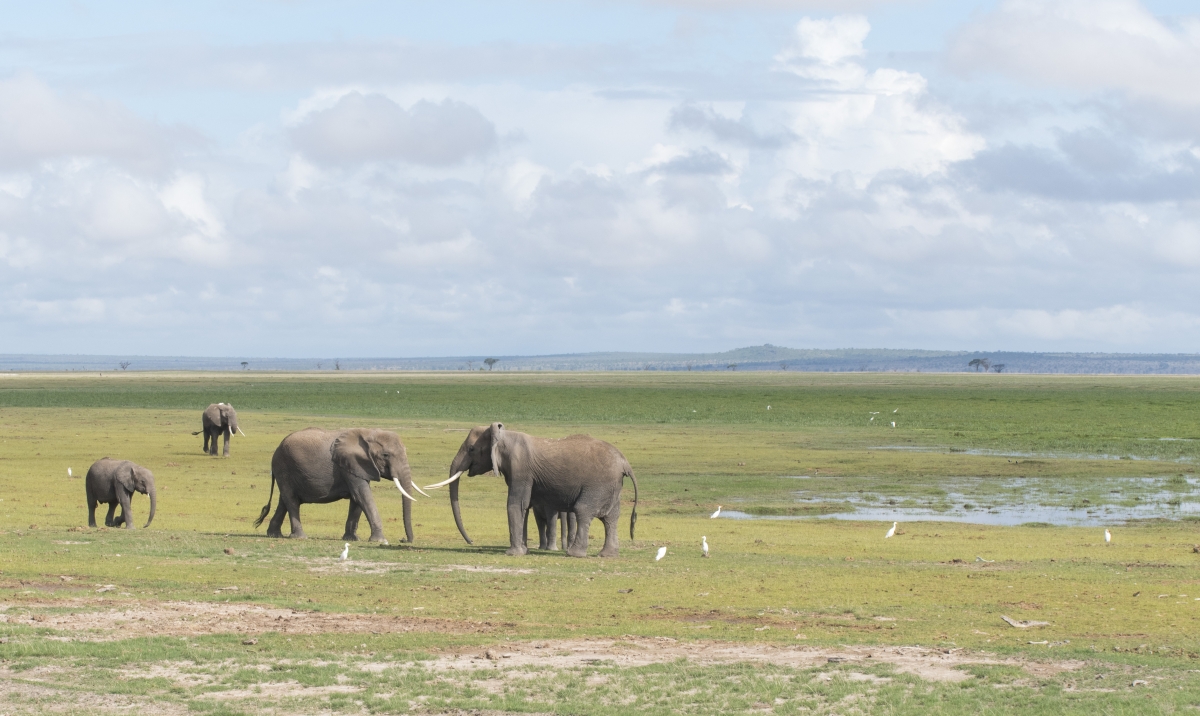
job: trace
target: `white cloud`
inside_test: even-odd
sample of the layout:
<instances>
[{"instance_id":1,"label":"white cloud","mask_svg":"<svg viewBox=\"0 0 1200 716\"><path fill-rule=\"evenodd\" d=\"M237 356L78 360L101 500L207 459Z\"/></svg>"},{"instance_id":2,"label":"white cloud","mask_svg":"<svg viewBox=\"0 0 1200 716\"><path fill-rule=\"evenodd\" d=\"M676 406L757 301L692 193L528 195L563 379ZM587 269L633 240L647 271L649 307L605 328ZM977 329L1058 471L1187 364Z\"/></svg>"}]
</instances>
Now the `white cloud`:
<instances>
[{"instance_id":1,"label":"white cloud","mask_svg":"<svg viewBox=\"0 0 1200 716\"><path fill-rule=\"evenodd\" d=\"M474 107L448 99L438 103L421 100L406 110L384 95L353 91L344 95L332 107L311 112L292 131L293 140L301 151L318 163L333 164L396 160L434 166L450 165L487 153L496 143L495 127Z\"/></svg>"},{"instance_id":2,"label":"white cloud","mask_svg":"<svg viewBox=\"0 0 1200 716\"><path fill-rule=\"evenodd\" d=\"M40 79L27 73L0 80L0 168L25 169L45 160L73 157L102 157L143 166L160 164L168 148L167 138L161 129L135 115L119 103L85 94L57 92Z\"/></svg>"},{"instance_id":3,"label":"white cloud","mask_svg":"<svg viewBox=\"0 0 1200 716\"><path fill-rule=\"evenodd\" d=\"M951 45L950 60L963 72L991 71L1009 74L1025 82L1082 91L1113 90L1170 104L1200 105L1200 20L1185 17L1175 28L1167 25L1136 0L1004 0L995 11L984 14L962 29Z\"/></svg>"}]
</instances>

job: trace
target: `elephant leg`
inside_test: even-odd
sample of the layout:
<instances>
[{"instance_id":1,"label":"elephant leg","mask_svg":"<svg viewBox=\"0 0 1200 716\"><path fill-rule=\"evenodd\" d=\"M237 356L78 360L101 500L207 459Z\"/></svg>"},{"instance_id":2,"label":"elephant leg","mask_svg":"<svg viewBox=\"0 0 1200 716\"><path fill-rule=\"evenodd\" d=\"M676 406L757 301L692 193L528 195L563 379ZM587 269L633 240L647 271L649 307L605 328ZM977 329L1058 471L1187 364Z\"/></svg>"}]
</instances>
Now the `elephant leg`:
<instances>
[{"instance_id":1,"label":"elephant leg","mask_svg":"<svg viewBox=\"0 0 1200 716\"><path fill-rule=\"evenodd\" d=\"M605 531L605 542L599 554L602 557L617 557L619 552L618 535L618 524L620 513L620 505L618 500L609 511L606 515L602 516L601 518Z\"/></svg>"},{"instance_id":2,"label":"elephant leg","mask_svg":"<svg viewBox=\"0 0 1200 716\"><path fill-rule=\"evenodd\" d=\"M578 522L574 512L569 511L561 514L561 518L566 526L566 536L563 541L563 549L566 550L574 539L578 530Z\"/></svg>"},{"instance_id":3,"label":"elephant leg","mask_svg":"<svg viewBox=\"0 0 1200 716\"><path fill-rule=\"evenodd\" d=\"M218 432L214 429L210 429L207 431L210 436L208 454L216 457L218 445Z\"/></svg>"},{"instance_id":4,"label":"elephant leg","mask_svg":"<svg viewBox=\"0 0 1200 716\"><path fill-rule=\"evenodd\" d=\"M362 513L362 507L353 499L351 499L344 534L342 539L345 541L358 541L356 533L360 517Z\"/></svg>"},{"instance_id":5,"label":"elephant leg","mask_svg":"<svg viewBox=\"0 0 1200 716\"><path fill-rule=\"evenodd\" d=\"M206 427L202 429L203 443L202 452L208 453L209 441L209 431Z\"/></svg>"},{"instance_id":6,"label":"elephant leg","mask_svg":"<svg viewBox=\"0 0 1200 716\"><path fill-rule=\"evenodd\" d=\"M282 537L282 525L283 521L288 514L288 511L285 502L281 497L280 501L275 512L268 526L267 537Z\"/></svg>"},{"instance_id":7,"label":"elephant leg","mask_svg":"<svg viewBox=\"0 0 1200 716\"><path fill-rule=\"evenodd\" d=\"M539 535L539 550L548 550L551 539L551 530L549 521L546 513L539 509L534 511L534 515Z\"/></svg>"},{"instance_id":8,"label":"elephant leg","mask_svg":"<svg viewBox=\"0 0 1200 716\"><path fill-rule=\"evenodd\" d=\"M578 512L579 508L574 508L572 514L576 520L576 528L574 537L573 537L567 550L568 555L574 557L586 557L588 542L588 533L592 515Z\"/></svg>"},{"instance_id":9,"label":"elephant leg","mask_svg":"<svg viewBox=\"0 0 1200 716\"><path fill-rule=\"evenodd\" d=\"M105 521L105 526L110 527L116 526L114 524L114 515L117 505L116 501L109 504Z\"/></svg>"},{"instance_id":10,"label":"elephant leg","mask_svg":"<svg viewBox=\"0 0 1200 716\"><path fill-rule=\"evenodd\" d=\"M298 501L292 500L287 506L287 513L290 519L291 532L289 534L289 538L296 539L301 539L306 538L300 519L300 505Z\"/></svg>"},{"instance_id":11,"label":"elephant leg","mask_svg":"<svg viewBox=\"0 0 1200 716\"><path fill-rule=\"evenodd\" d=\"M224 437L223 444L223 456L227 458L230 454L230 441L232 432L229 427L226 427L223 432Z\"/></svg>"},{"instance_id":12,"label":"elephant leg","mask_svg":"<svg viewBox=\"0 0 1200 716\"><path fill-rule=\"evenodd\" d=\"M88 527L97 527L95 519L95 511L98 503L89 486L86 491L88 510Z\"/></svg>"},{"instance_id":13,"label":"elephant leg","mask_svg":"<svg viewBox=\"0 0 1200 716\"><path fill-rule=\"evenodd\" d=\"M546 538L545 543L541 548L547 550L554 551L558 550L558 528L559 516L557 512L553 511L547 511L544 518L546 524L545 531Z\"/></svg>"},{"instance_id":14,"label":"elephant leg","mask_svg":"<svg viewBox=\"0 0 1200 716\"><path fill-rule=\"evenodd\" d=\"M510 536L510 548L506 551L506 555L515 556L528 554L528 548L526 542L525 524L528 510L530 506L531 485L522 486L514 481L510 486L507 505L507 512Z\"/></svg>"},{"instance_id":15,"label":"elephant leg","mask_svg":"<svg viewBox=\"0 0 1200 716\"><path fill-rule=\"evenodd\" d=\"M351 500L358 503L361 510L365 515L371 528L371 534L369 541L374 542L387 543L379 513L371 492L369 483L363 480L353 479L350 486L352 495Z\"/></svg>"},{"instance_id":16,"label":"elephant leg","mask_svg":"<svg viewBox=\"0 0 1200 716\"><path fill-rule=\"evenodd\" d=\"M119 489L117 495L122 511L121 518L124 522L125 529L135 529L130 503L131 501L131 495Z\"/></svg>"}]
</instances>

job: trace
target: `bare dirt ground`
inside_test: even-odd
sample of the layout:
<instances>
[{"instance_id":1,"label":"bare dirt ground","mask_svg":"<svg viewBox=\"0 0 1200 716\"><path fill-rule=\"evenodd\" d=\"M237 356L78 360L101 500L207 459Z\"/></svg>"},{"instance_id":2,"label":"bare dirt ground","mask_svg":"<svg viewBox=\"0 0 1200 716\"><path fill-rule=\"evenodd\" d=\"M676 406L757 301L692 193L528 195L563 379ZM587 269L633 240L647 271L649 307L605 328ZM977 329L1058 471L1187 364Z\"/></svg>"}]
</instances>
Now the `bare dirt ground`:
<instances>
[{"instance_id":1,"label":"bare dirt ground","mask_svg":"<svg viewBox=\"0 0 1200 716\"><path fill-rule=\"evenodd\" d=\"M619 638L571 639L506 643L502 646L446 650L422 665L432 670L458 670L524 667L568 668L603 663L632 667L683 660L705 665L741 662L761 662L803 669L833 663L872 665L884 662L899 671L932 681L953 682L971 678L958 667L975 664L1005 664L1022 666L1033 675L1046 675L1081 668L1081 661L1036 661L992 656L958 649L939 649L915 646L854 646L824 647L716 642L683 642L667 637L626 637ZM108 641L147 636L194 636L220 634L257 635L267 633L308 635L319 634L436 632L451 634L490 633L494 628L491 623L427 619L379 614L328 613L245 603L133 601L116 603L83 598L42 603L22 600L19 610L0 602L0 622L45 628L63 633L57 640Z\"/></svg>"},{"instance_id":2,"label":"bare dirt ground","mask_svg":"<svg viewBox=\"0 0 1200 716\"><path fill-rule=\"evenodd\" d=\"M147 636L196 636L218 634L257 634L268 632L287 634L360 633L385 634L415 632L434 632L460 634L491 632L493 626L486 622L478 622L425 619L377 614L330 613L242 603L195 602L121 601L118 606L86 599L65 599L45 603L22 601L20 611L11 610L10 605L0 604L0 622L51 629L66 632L61 638L80 641L108 641ZM73 610L69 613L43 613L44 608Z\"/></svg>"}]
</instances>

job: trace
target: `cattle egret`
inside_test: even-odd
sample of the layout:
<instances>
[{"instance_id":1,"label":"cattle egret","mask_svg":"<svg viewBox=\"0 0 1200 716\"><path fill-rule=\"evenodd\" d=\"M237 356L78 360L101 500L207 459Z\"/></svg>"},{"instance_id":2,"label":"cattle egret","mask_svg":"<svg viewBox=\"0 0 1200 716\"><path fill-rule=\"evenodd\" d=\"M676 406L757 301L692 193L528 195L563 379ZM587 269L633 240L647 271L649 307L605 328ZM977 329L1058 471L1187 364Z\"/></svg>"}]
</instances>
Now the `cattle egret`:
<instances>
[{"instance_id":1,"label":"cattle egret","mask_svg":"<svg viewBox=\"0 0 1200 716\"><path fill-rule=\"evenodd\" d=\"M891 427L896 428L896 423L895 421L891 421Z\"/></svg>"},{"instance_id":2,"label":"cattle egret","mask_svg":"<svg viewBox=\"0 0 1200 716\"><path fill-rule=\"evenodd\" d=\"M720 515L721 511L721 507L719 504L717 508L710 516L710 519L714 519L718 517Z\"/></svg>"},{"instance_id":3,"label":"cattle egret","mask_svg":"<svg viewBox=\"0 0 1200 716\"><path fill-rule=\"evenodd\" d=\"M667 551L667 547L663 546L658 549L655 559L657 561L661 560L665 555Z\"/></svg>"},{"instance_id":4,"label":"cattle egret","mask_svg":"<svg viewBox=\"0 0 1200 716\"><path fill-rule=\"evenodd\" d=\"M895 533L897 528L898 522L893 522L893 525L888 531L885 535L885 539L893 537Z\"/></svg>"},{"instance_id":5,"label":"cattle egret","mask_svg":"<svg viewBox=\"0 0 1200 716\"><path fill-rule=\"evenodd\" d=\"M68 477L73 477L72 470L69 466L67 470Z\"/></svg>"},{"instance_id":6,"label":"cattle egret","mask_svg":"<svg viewBox=\"0 0 1200 716\"><path fill-rule=\"evenodd\" d=\"M771 407L769 404L767 407L767 410L770 410L771 408Z\"/></svg>"},{"instance_id":7,"label":"cattle egret","mask_svg":"<svg viewBox=\"0 0 1200 716\"><path fill-rule=\"evenodd\" d=\"M340 560L344 561L348 560L348 556L350 544L346 542L343 550L340 556Z\"/></svg>"},{"instance_id":8,"label":"cattle egret","mask_svg":"<svg viewBox=\"0 0 1200 716\"><path fill-rule=\"evenodd\" d=\"M988 560L981 557L982 556L977 556L976 559L977 562L981 562L990 563L995 562L995 560Z\"/></svg>"},{"instance_id":9,"label":"cattle egret","mask_svg":"<svg viewBox=\"0 0 1200 716\"><path fill-rule=\"evenodd\" d=\"M1105 529L1104 533L1105 537L1105 542L1110 544L1111 540L1111 534L1109 530Z\"/></svg>"},{"instance_id":10,"label":"cattle egret","mask_svg":"<svg viewBox=\"0 0 1200 716\"><path fill-rule=\"evenodd\" d=\"M702 557L709 558L709 548L708 544L706 540L706 536L702 536Z\"/></svg>"},{"instance_id":11,"label":"cattle egret","mask_svg":"<svg viewBox=\"0 0 1200 716\"><path fill-rule=\"evenodd\" d=\"M873 422L875 418L873 415L869 420L871 422Z\"/></svg>"},{"instance_id":12,"label":"cattle egret","mask_svg":"<svg viewBox=\"0 0 1200 716\"><path fill-rule=\"evenodd\" d=\"M894 410L893 411L894 414L898 413L898 409L896 409Z\"/></svg>"}]
</instances>

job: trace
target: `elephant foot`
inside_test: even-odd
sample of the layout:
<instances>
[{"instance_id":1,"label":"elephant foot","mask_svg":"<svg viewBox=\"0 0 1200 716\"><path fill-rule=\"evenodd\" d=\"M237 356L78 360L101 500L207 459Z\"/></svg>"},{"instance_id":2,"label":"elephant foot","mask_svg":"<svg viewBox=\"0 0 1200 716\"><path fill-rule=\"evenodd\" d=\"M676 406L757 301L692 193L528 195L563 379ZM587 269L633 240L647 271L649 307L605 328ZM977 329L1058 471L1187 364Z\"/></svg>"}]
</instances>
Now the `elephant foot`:
<instances>
[{"instance_id":1,"label":"elephant foot","mask_svg":"<svg viewBox=\"0 0 1200 716\"><path fill-rule=\"evenodd\" d=\"M342 538L343 541L349 541L353 542L356 541L360 541L356 534L352 533L345 533Z\"/></svg>"},{"instance_id":2,"label":"elephant foot","mask_svg":"<svg viewBox=\"0 0 1200 716\"><path fill-rule=\"evenodd\" d=\"M619 553L618 548L614 547L610 548L605 546L599 553L599 557L617 557Z\"/></svg>"},{"instance_id":3,"label":"elephant foot","mask_svg":"<svg viewBox=\"0 0 1200 716\"><path fill-rule=\"evenodd\" d=\"M372 535L368 541L374 543L385 545L389 544L388 540L381 535L378 536Z\"/></svg>"},{"instance_id":4,"label":"elephant foot","mask_svg":"<svg viewBox=\"0 0 1200 716\"><path fill-rule=\"evenodd\" d=\"M267 536L273 538L282 538L283 536L281 530L277 530L273 531L268 529Z\"/></svg>"},{"instance_id":5,"label":"elephant foot","mask_svg":"<svg viewBox=\"0 0 1200 716\"><path fill-rule=\"evenodd\" d=\"M507 550L505 554L509 556L520 556L528 554L528 548L525 546L518 546L516 547L511 547Z\"/></svg>"},{"instance_id":6,"label":"elephant foot","mask_svg":"<svg viewBox=\"0 0 1200 716\"><path fill-rule=\"evenodd\" d=\"M293 532L288 535L289 539L307 539L306 534L302 531L298 532Z\"/></svg>"}]
</instances>

